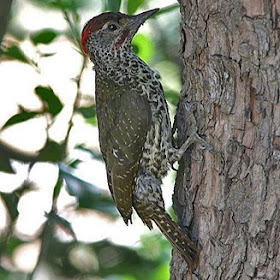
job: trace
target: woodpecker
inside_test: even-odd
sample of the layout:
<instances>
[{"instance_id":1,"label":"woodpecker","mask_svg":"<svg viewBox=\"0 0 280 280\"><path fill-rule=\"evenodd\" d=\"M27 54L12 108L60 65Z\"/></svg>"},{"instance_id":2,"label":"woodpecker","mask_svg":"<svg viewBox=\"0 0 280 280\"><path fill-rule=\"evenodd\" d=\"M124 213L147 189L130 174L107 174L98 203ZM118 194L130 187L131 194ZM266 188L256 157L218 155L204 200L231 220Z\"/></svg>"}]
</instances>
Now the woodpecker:
<instances>
[{"instance_id":1,"label":"woodpecker","mask_svg":"<svg viewBox=\"0 0 280 280\"><path fill-rule=\"evenodd\" d=\"M188 145L184 145L179 149L173 148L171 126L167 104L164 94L159 75L153 70L133 52L131 45L132 40L141 25L160 9L153 9L137 15L128 15L121 13L106 12L94 17L86 23L82 31L81 42L83 50L89 57L94 64L96 89L96 105L99 133L100 147L106 166L108 183L110 191L117 208L127 225L130 220L134 208L145 225L152 229L152 221L158 226L161 231L185 260L192 271L197 267L199 251L189 237L169 215L165 210L161 187L162 179L174 162L180 160Z\"/></svg>"}]
</instances>

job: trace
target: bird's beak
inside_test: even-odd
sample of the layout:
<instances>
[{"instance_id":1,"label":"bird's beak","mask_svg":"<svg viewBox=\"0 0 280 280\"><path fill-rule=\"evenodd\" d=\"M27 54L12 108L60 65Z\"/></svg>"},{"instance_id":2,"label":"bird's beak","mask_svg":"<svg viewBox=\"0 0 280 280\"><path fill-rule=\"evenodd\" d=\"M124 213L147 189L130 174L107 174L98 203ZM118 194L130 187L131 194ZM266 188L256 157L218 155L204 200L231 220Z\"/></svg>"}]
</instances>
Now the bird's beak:
<instances>
[{"instance_id":1,"label":"bird's beak","mask_svg":"<svg viewBox=\"0 0 280 280\"><path fill-rule=\"evenodd\" d=\"M128 27L132 32L133 30L133 35L137 32L140 26L149 18L156 13L159 9L158 8L156 9L149 10L137 15L131 17L130 21L129 22L126 27Z\"/></svg>"}]
</instances>

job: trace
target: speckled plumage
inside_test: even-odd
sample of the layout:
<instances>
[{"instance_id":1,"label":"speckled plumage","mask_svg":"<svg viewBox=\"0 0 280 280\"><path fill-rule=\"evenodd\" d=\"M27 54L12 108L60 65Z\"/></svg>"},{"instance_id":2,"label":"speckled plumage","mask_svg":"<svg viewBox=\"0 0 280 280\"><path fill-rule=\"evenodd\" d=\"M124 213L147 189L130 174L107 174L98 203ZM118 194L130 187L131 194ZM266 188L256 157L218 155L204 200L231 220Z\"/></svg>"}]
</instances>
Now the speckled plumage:
<instances>
[{"instance_id":1,"label":"speckled plumage","mask_svg":"<svg viewBox=\"0 0 280 280\"><path fill-rule=\"evenodd\" d=\"M180 252L192 269L197 259L197 249L189 238L171 218L165 211L161 190L161 180L166 174L170 165L181 157L183 151L177 151L172 145L171 127L168 108L158 74L154 71L131 50L131 41L141 24L157 10L152 10L136 16L130 16L119 13L104 13L90 20L84 28L82 35L82 46L93 62L96 74L96 100L98 123L99 127L101 152L105 160L110 190L119 211L126 223L131 219L133 207L145 224L151 229L153 220L163 233Z\"/></svg>"}]
</instances>

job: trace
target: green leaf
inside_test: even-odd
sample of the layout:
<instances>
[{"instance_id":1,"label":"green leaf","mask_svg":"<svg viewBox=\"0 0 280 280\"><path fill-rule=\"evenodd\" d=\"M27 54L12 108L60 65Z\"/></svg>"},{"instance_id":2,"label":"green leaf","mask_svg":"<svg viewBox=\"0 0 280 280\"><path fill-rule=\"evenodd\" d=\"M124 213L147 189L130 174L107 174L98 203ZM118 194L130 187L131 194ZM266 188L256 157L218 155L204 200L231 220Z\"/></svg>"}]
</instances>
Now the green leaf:
<instances>
[{"instance_id":1,"label":"green leaf","mask_svg":"<svg viewBox=\"0 0 280 280\"><path fill-rule=\"evenodd\" d=\"M87 107L81 107L77 109L77 112L81 114L85 119L96 117L96 106L95 104Z\"/></svg>"},{"instance_id":2,"label":"green leaf","mask_svg":"<svg viewBox=\"0 0 280 280\"><path fill-rule=\"evenodd\" d=\"M17 248L23 244L25 244L25 242L24 241L19 239L15 237L10 237L9 242L8 241L7 246L5 252L8 256L12 256L14 252ZM0 279L2 279L1 277Z\"/></svg>"},{"instance_id":3,"label":"green leaf","mask_svg":"<svg viewBox=\"0 0 280 280\"><path fill-rule=\"evenodd\" d=\"M58 34L55 30L51 29L44 29L42 30L41 30L32 34L31 35L31 40L35 45L40 44L48 44L50 43L56 38Z\"/></svg>"},{"instance_id":4,"label":"green leaf","mask_svg":"<svg viewBox=\"0 0 280 280\"><path fill-rule=\"evenodd\" d=\"M6 128L10 126L24 122L31 119L40 114L42 114L42 112L34 111L28 111L21 107L20 108L21 112L13 116L9 119L7 121L4 125L3 128Z\"/></svg>"},{"instance_id":5,"label":"green leaf","mask_svg":"<svg viewBox=\"0 0 280 280\"><path fill-rule=\"evenodd\" d=\"M63 178L65 181L70 195L77 196L81 195L86 189L90 190L94 193L96 194L100 193L100 190L95 186L79 178L72 173L74 173L74 169L69 167L62 163L59 164L60 173Z\"/></svg>"},{"instance_id":6,"label":"green leaf","mask_svg":"<svg viewBox=\"0 0 280 280\"><path fill-rule=\"evenodd\" d=\"M169 280L170 278L169 266L168 264L164 264L158 267L158 268L151 279L154 280L159 280L157 279L165 280Z\"/></svg>"},{"instance_id":7,"label":"green leaf","mask_svg":"<svg viewBox=\"0 0 280 280\"><path fill-rule=\"evenodd\" d=\"M141 34L136 34L133 40L133 44L132 45L134 50L141 59L148 63L149 63L152 58L153 58L155 50L155 46L153 41L149 36Z\"/></svg>"},{"instance_id":8,"label":"green leaf","mask_svg":"<svg viewBox=\"0 0 280 280\"><path fill-rule=\"evenodd\" d=\"M17 211L18 204L20 197L15 193L17 192L7 193L1 192L1 194L2 198L6 205L11 219L13 221L15 221L19 214L18 209Z\"/></svg>"},{"instance_id":9,"label":"green leaf","mask_svg":"<svg viewBox=\"0 0 280 280\"><path fill-rule=\"evenodd\" d=\"M180 8L179 4L174 4L170 5L160 9L157 13L156 15L158 16L159 15L167 13Z\"/></svg>"},{"instance_id":10,"label":"green leaf","mask_svg":"<svg viewBox=\"0 0 280 280\"><path fill-rule=\"evenodd\" d=\"M60 144L50 139L47 139L47 141L45 145L40 151L38 157L38 161L45 161L56 162L60 161L63 157L64 153L64 148L65 148L63 144Z\"/></svg>"},{"instance_id":11,"label":"green leaf","mask_svg":"<svg viewBox=\"0 0 280 280\"><path fill-rule=\"evenodd\" d=\"M20 48L16 45L12 45L0 54L10 58L26 63L30 63L29 59L28 59Z\"/></svg>"},{"instance_id":12,"label":"green leaf","mask_svg":"<svg viewBox=\"0 0 280 280\"><path fill-rule=\"evenodd\" d=\"M99 241L101 242L93 244L92 248L98 257L99 263L99 268L95 275L101 276L102 279L131 280L146 279L150 280L155 278L151 277L155 270L162 263L157 259L147 259L138 253L138 247L137 251L133 250L129 247L121 246L111 243L106 240ZM162 278L159 276L158 280L164 280L167 278ZM108 256L110 256L110 262L108 262Z\"/></svg>"},{"instance_id":13,"label":"green leaf","mask_svg":"<svg viewBox=\"0 0 280 280\"><path fill-rule=\"evenodd\" d=\"M175 96L178 96L182 86L180 76L180 71L178 66L179 65L175 63L167 60L162 60L155 65L155 69L161 74L162 81L165 91L169 90L171 94L175 93Z\"/></svg>"},{"instance_id":14,"label":"green leaf","mask_svg":"<svg viewBox=\"0 0 280 280\"><path fill-rule=\"evenodd\" d=\"M0 279L3 280L17 280L26 279L26 273L20 272L14 272L16 271L11 272L10 270L7 270L1 267L0 272Z\"/></svg>"},{"instance_id":15,"label":"green leaf","mask_svg":"<svg viewBox=\"0 0 280 280\"><path fill-rule=\"evenodd\" d=\"M21 187L17 189L10 193L8 193L0 192L0 194L3 200L4 201L12 221L15 221L19 214L18 209L18 204L20 200L24 193L34 190L34 188L32 184L28 183L25 182Z\"/></svg>"},{"instance_id":16,"label":"green leaf","mask_svg":"<svg viewBox=\"0 0 280 280\"><path fill-rule=\"evenodd\" d=\"M58 198L60 192L63 184L63 179L61 175L59 174L55 187L53 193L53 201Z\"/></svg>"},{"instance_id":17,"label":"green leaf","mask_svg":"<svg viewBox=\"0 0 280 280\"><path fill-rule=\"evenodd\" d=\"M111 216L115 216L116 212L116 209L112 200L107 193L94 185L79 178L74 174L74 169L70 168L64 164L59 163L60 173L63 177L66 183L66 187L69 194L77 197L79 201L79 207L85 208L92 209L108 214Z\"/></svg>"},{"instance_id":18,"label":"green leaf","mask_svg":"<svg viewBox=\"0 0 280 280\"><path fill-rule=\"evenodd\" d=\"M91 155L90 156L94 159L103 161L103 158L101 154L102 153L96 152L90 149L85 147L83 144L78 144L80 145L75 146L75 149L77 149L87 153Z\"/></svg>"},{"instance_id":19,"label":"green leaf","mask_svg":"<svg viewBox=\"0 0 280 280\"><path fill-rule=\"evenodd\" d=\"M6 157L6 155L1 153L1 150L0 152L0 171L3 172L9 173L11 174L15 174L15 172L12 167L10 161L10 159Z\"/></svg>"},{"instance_id":20,"label":"green leaf","mask_svg":"<svg viewBox=\"0 0 280 280\"><path fill-rule=\"evenodd\" d=\"M167 101L171 103L172 105L177 106L179 101L179 93L171 90L165 90L164 93L167 100Z\"/></svg>"},{"instance_id":21,"label":"green leaf","mask_svg":"<svg viewBox=\"0 0 280 280\"><path fill-rule=\"evenodd\" d=\"M91 118L86 119L86 123L90 124L94 126L98 125L97 124L97 118L95 117Z\"/></svg>"},{"instance_id":22,"label":"green leaf","mask_svg":"<svg viewBox=\"0 0 280 280\"><path fill-rule=\"evenodd\" d=\"M168 210L167 210L170 215L174 221L178 222L178 218L175 213L173 207L169 207Z\"/></svg>"},{"instance_id":23,"label":"green leaf","mask_svg":"<svg viewBox=\"0 0 280 280\"><path fill-rule=\"evenodd\" d=\"M78 27L79 23L80 23L79 16L76 11L72 11L70 12L64 9L63 14L64 14L64 18L67 23L70 30L71 31L69 35L68 33L68 37L76 46L77 47L82 51L81 47L80 36L80 31Z\"/></svg>"},{"instance_id":24,"label":"green leaf","mask_svg":"<svg viewBox=\"0 0 280 280\"><path fill-rule=\"evenodd\" d=\"M60 216L56 213L54 211L50 211L52 212L46 214L46 216L50 219L65 232L70 235L75 239L76 239L76 236L71 224L71 223L64 218Z\"/></svg>"},{"instance_id":25,"label":"green leaf","mask_svg":"<svg viewBox=\"0 0 280 280\"><path fill-rule=\"evenodd\" d=\"M81 1L73 0L32 0L41 7L49 8L53 8L61 10L77 11L78 9L83 8L90 7L89 4L91 3L93 3L88 0L79 0Z\"/></svg>"},{"instance_id":26,"label":"green leaf","mask_svg":"<svg viewBox=\"0 0 280 280\"><path fill-rule=\"evenodd\" d=\"M89 123L95 125L97 124L96 111L96 106L94 103L93 105L86 107L81 107L77 109L77 112L81 114L85 119L87 123Z\"/></svg>"},{"instance_id":27,"label":"green leaf","mask_svg":"<svg viewBox=\"0 0 280 280\"><path fill-rule=\"evenodd\" d=\"M145 1L143 0L128 0L127 3L127 10L128 14L134 14L140 6L142 6Z\"/></svg>"},{"instance_id":28,"label":"green leaf","mask_svg":"<svg viewBox=\"0 0 280 280\"><path fill-rule=\"evenodd\" d=\"M75 159L73 160L69 163L69 167L76 169L79 164L82 163L82 160L79 159Z\"/></svg>"},{"instance_id":29,"label":"green leaf","mask_svg":"<svg viewBox=\"0 0 280 280\"><path fill-rule=\"evenodd\" d=\"M41 53L40 56L43 57L50 57L56 54L57 53Z\"/></svg>"},{"instance_id":30,"label":"green leaf","mask_svg":"<svg viewBox=\"0 0 280 280\"><path fill-rule=\"evenodd\" d=\"M107 0L106 10L108 10L114 12L118 12L120 10L121 2L123 1L119 0Z\"/></svg>"},{"instance_id":31,"label":"green leaf","mask_svg":"<svg viewBox=\"0 0 280 280\"><path fill-rule=\"evenodd\" d=\"M54 92L50 87L38 86L35 88L35 92L38 97L45 103L47 104L47 112L49 112L52 116L56 116L62 110L63 106L60 100Z\"/></svg>"}]
</instances>

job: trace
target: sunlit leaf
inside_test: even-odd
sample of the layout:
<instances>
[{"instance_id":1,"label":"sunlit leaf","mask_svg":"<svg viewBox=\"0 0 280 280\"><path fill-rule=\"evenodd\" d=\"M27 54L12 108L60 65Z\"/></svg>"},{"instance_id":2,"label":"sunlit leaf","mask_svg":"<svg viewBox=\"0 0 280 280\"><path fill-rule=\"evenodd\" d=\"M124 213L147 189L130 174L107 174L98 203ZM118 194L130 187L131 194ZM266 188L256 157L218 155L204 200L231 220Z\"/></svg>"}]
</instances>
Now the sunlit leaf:
<instances>
[{"instance_id":1,"label":"sunlit leaf","mask_svg":"<svg viewBox=\"0 0 280 280\"><path fill-rule=\"evenodd\" d=\"M135 52L136 52L138 56L146 62L149 63L149 61L153 58L155 50L155 46L153 41L149 36L142 34L136 34L136 35L133 40L133 45L132 43Z\"/></svg>"},{"instance_id":2,"label":"sunlit leaf","mask_svg":"<svg viewBox=\"0 0 280 280\"><path fill-rule=\"evenodd\" d=\"M10 126L24 122L31 119L40 114L42 114L42 112L34 111L28 111L21 107L20 108L21 112L13 116L9 119L6 122L3 126L3 128L6 128Z\"/></svg>"},{"instance_id":3,"label":"sunlit leaf","mask_svg":"<svg viewBox=\"0 0 280 280\"><path fill-rule=\"evenodd\" d=\"M39 44L48 44L52 42L57 36L58 35L57 31L56 31L52 29L44 29L39 31L38 31L32 34L31 35L30 37L32 42L36 45Z\"/></svg>"},{"instance_id":4,"label":"sunlit leaf","mask_svg":"<svg viewBox=\"0 0 280 280\"><path fill-rule=\"evenodd\" d=\"M134 14L141 5L144 5L142 4L146 1L142 0L128 0L127 3L127 10L128 14Z\"/></svg>"},{"instance_id":5,"label":"sunlit leaf","mask_svg":"<svg viewBox=\"0 0 280 280\"><path fill-rule=\"evenodd\" d=\"M107 0L106 10L108 10L114 12L118 12L120 10L120 6L122 1L120 0Z\"/></svg>"},{"instance_id":6,"label":"sunlit leaf","mask_svg":"<svg viewBox=\"0 0 280 280\"><path fill-rule=\"evenodd\" d=\"M130 275L124 275L123 277L122 275L122 280L136 280L136 278L134 276Z\"/></svg>"},{"instance_id":7,"label":"sunlit leaf","mask_svg":"<svg viewBox=\"0 0 280 280\"><path fill-rule=\"evenodd\" d=\"M10 58L26 63L30 63L29 59L27 57L20 48L16 45L13 45L11 46L2 52L1 51L1 55L3 55Z\"/></svg>"},{"instance_id":8,"label":"sunlit leaf","mask_svg":"<svg viewBox=\"0 0 280 280\"><path fill-rule=\"evenodd\" d=\"M45 161L56 162L60 161L63 157L64 153L64 148L65 148L63 144L60 144L50 139L47 139L47 141L44 147L39 151L38 160L39 161Z\"/></svg>"},{"instance_id":9,"label":"sunlit leaf","mask_svg":"<svg viewBox=\"0 0 280 280\"><path fill-rule=\"evenodd\" d=\"M55 116L62 110L63 106L60 100L54 92L50 87L38 86L35 88L35 92L38 97L44 102L47 104L47 111L53 116Z\"/></svg>"},{"instance_id":10,"label":"sunlit leaf","mask_svg":"<svg viewBox=\"0 0 280 280\"><path fill-rule=\"evenodd\" d=\"M159 266L155 273L154 274L151 278L151 280L159 280L157 279L165 280L169 280L170 278L170 271L169 273L170 268L168 264L164 264L160 266Z\"/></svg>"},{"instance_id":11,"label":"sunlit leaf","mask_svg":"<svg viewBox=\"0 0 280 280\"><path fill-rule=\"evenodd\" d=\"M97 118L95 117L90 118L86 119L86 123L90 124L94 126L98 125L97 124Z\"/></svg>"}]
</instances>

